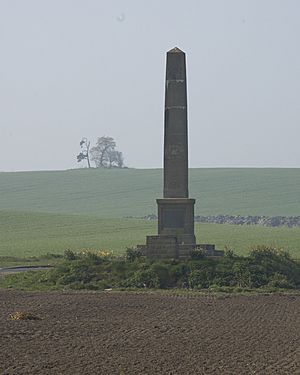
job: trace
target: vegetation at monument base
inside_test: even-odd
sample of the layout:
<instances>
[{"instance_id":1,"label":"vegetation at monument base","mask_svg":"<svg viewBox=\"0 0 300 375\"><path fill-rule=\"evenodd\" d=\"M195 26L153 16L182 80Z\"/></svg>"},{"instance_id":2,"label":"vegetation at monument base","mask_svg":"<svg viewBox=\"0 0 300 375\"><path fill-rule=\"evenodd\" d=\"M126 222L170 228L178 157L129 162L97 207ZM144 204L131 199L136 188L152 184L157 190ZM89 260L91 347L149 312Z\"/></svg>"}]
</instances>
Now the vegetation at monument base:
<instances>
[{"instance_id":1,"label":"vegetation at monument base","mask_svg":"<svg viewBox=\"0 0 300 375\"><path fill-rule=\"evenodd\" d=\"M62 262L53 269L45 271L34 271L6 276L0 279L0 286L8 288L35 289L45 290L52 289L84 289L101 290L109 288L158 288L162 289L175 288L206 289L218 291L227 290L237 291L241 289L267 288L271 291L281 288L286 289L295 289L300 288L300 262L292 259L288 253L270 247L262 246L253 249L248 257L236 257L231 250L227 250L225 257L217 258L206 258L201 250L192 251L190 258L185 260L177 260L151 261L142 256L138 249L127 249L126 255L117 257L107 252L97 252L85 251L77 254L70 250L65 252Z\"/></svg>"}]
</instances>

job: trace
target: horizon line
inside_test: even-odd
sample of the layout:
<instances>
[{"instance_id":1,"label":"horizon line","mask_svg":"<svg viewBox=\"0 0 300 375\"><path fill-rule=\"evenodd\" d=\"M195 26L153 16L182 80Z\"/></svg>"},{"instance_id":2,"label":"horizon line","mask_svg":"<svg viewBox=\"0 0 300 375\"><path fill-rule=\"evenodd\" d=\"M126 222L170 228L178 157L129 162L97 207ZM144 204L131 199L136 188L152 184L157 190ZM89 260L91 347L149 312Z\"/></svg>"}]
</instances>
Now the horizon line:
<instances>
[{"instance_id":1,"label":"horizon line","mask_svg":"<svg viewBox=\"0 0 300 375\"><path fill-rule=\"evenodd\" d=\"M95 170L99 169L108 170L128 170L126 169L135 170L163 170L163 167L136 167L114 168L104 168L90 167L92 168L84 167L80 168L75 168L53 169L31 169L9 170L0 170L0 173L11 173L34 172L58 172L78 170L86 170L91 169ZM189 167L189 170L198 169L300 169L300 166L203 166L199 167Z\"/></svg>"}]
</instances>

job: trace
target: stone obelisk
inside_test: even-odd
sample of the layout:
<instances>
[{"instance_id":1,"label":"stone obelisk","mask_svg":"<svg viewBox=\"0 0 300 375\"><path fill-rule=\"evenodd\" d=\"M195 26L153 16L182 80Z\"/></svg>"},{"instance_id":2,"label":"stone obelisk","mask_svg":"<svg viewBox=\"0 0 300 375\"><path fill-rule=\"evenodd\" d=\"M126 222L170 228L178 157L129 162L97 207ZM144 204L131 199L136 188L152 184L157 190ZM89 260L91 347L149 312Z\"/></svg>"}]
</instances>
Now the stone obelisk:
<instances>
[{"instance_id":1,"label":"stone obelisk","mask_svg":"<svg viewBox=\"0 0 300 375\"><path fill-rule=\"evenodd\" d=\"M175 48L167 53L165 92L165 106L164 129L164 198L188 198L188 147L187 124L187 96L186 69L185 54L179 48Z\"/></svg>"},{"instance_id":2,"label":"stone obelisk","mask_svg":"<svg viewBox=\"0 0 300 375\"><path fill-rule=\"evenodd\" d=\"M195 200L188 197L188 141L187 118L187 93L185 53L178 48L174 48L167 53L165 92L164 144L164 190L162 199L157 199L158 209L158 236L147 236L146 254L150 257L155 258L172 258L187 257L196 244L194 232L194 206Z\"/></svg>"},{"instance_id":3,"label":"stone obelisk","mask_svg":"<svg viewBox=\"0 0 300 375\"><path fill-rule=\"evenodd\" d=\"M215 250L215 245L211 244L196 244L194 232L194 208L195 200L189 198L188 185L188 133L186 68L185 53L177 47L167 52L165 93L164 143L164 181L163 198L157 199L158 211L158 235L146 237L146 245L138 245L138 247L144 255L152 259L167 258L186 258L190 256L192 250L199 249L207 256L223 256L224 252L219 250Z\"/></svg>"}]
</instances>

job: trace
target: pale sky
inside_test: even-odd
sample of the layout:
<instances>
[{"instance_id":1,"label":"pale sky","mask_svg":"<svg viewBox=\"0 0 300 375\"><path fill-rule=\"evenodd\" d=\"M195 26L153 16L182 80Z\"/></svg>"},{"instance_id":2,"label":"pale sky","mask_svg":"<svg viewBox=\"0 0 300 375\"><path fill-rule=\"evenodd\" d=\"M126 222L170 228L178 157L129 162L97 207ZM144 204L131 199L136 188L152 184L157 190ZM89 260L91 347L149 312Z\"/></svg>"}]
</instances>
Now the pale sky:
<instances>
[{"instance_id":1,"label":"pale sky","mask_svg":"<svg viewBox=\"0 0 300 375\"><path fill-rule=\"evenodd\" d=\"M76 155L80 152L79 143L82 137L88 137L93 144L98 137L105 135L114 137L127 165L138 168L162 168L165 62L166 52L176 46L186 52L188 76L189 134L190 167L224 167L241 166L300 167L300 0L294 0L46 0L0 0L0 171L35 170L77 168Z\"/></svg>"}]
</instances>

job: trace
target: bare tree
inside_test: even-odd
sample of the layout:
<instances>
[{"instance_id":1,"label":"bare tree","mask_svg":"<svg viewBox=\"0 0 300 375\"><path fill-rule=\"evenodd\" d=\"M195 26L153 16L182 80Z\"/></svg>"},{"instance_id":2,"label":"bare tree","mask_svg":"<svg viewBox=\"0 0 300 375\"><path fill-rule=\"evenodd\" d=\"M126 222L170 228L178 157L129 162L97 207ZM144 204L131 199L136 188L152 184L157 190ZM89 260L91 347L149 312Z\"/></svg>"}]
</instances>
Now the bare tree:
<instances>
[{"instance_id":1,"label":"bare tree","mask_svg":"<svg viewBox=\"0 0 300 375\"><path fill-rule=\"evenodd\" d=\"M88 141L88 139L84 137L80 142L80 146L82 151L77 155L77 162L80 162L86 159L87 160L88 168L91 168L90 161L90 141Z\"/></svg>"}]
</instances>

